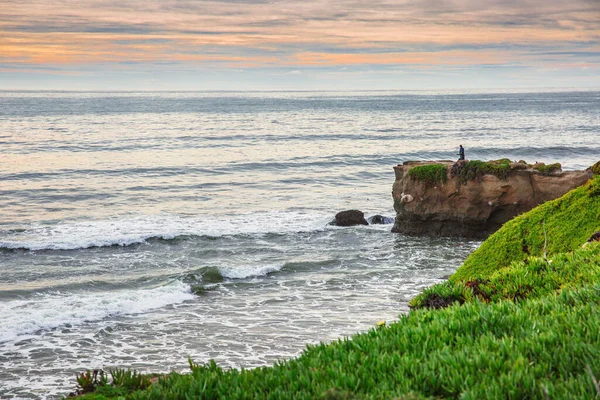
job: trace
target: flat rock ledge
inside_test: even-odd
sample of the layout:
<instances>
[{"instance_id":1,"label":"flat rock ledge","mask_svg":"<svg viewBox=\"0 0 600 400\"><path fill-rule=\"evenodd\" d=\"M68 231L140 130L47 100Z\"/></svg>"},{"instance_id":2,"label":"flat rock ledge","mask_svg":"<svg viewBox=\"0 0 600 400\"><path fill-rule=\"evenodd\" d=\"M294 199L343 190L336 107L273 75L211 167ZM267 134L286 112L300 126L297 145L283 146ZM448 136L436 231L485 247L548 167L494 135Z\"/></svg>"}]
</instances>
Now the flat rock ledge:
<instances>
[{"instance_id":1,"label":"flat rock ledge","mask_svg":"<svg viewBox=\"0 0 600 400\"><path fill-rule=\"evenodd\" d=\"M485 238L498 229L507 221L520 214L528 211L540 204L560 197L571 190L584 184L593 176L593 170L543 173L533 168L512 168L504 180L492 174L485 174L462 183L451 172L456 163L452 161L441 161L423 162L409 161L394 167L396 177L392 192L396 217L392 232L414 235L439 236L454 236L474 238ZM441 164L447 166L446 182L429 183L412 177L409 172L412 168L429 164Z\"/></svg>"}]
</instances>

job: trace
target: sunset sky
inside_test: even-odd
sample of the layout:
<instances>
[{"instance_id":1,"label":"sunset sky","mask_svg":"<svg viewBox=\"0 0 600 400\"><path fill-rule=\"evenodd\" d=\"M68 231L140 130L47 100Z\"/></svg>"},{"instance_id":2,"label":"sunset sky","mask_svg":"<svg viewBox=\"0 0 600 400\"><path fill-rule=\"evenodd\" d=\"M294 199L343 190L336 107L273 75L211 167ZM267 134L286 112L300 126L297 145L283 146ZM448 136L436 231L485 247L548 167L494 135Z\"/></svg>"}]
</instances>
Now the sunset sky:
<instances>
[{"instance_id":1,"label":"sunset sky","mask_svg":"<svg viewBox=\"0 0 600 400\"><path fill-rule=\"evenodd\" d=\"M0 7L0 89L107 90L330 90L556 87L600 88L600 0L503 0L497 1L463 0L448 1L434 0L338 0L225 0L215 1L193 0L2 0Z\"/></svg>"}]
</instances>

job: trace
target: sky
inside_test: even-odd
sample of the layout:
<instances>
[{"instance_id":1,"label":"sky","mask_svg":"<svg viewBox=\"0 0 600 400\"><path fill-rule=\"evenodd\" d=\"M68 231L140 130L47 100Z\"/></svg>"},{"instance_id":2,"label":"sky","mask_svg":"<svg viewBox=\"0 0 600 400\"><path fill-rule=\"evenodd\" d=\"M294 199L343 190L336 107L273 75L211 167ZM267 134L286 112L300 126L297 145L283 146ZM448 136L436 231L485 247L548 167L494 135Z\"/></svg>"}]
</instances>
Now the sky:
<instances>
[{"instance_id":1,"label":"sky","mask_svg":"<svg viewBox=\"0 0 600 400\"><path fill-rule=\"evenodd\" d=\"M506 88L600 88L600 0L302 0L118 0L0 0L0 90L408 90Z\"/></svg>"}]
</instances>

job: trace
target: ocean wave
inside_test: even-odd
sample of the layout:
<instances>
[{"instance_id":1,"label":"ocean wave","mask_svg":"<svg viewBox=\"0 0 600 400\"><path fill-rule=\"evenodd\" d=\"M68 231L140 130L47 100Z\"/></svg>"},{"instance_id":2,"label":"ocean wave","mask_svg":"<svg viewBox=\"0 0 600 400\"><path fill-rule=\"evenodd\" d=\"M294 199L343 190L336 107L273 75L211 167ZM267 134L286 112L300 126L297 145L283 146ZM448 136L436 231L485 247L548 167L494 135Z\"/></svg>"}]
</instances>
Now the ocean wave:
<instances>
[{"instance_id":1,"label":"ocean wave","mask_svg":"<svg viewBox=\"0 0 600 400\"><path fill-rule=\"evenodd\" d=\"M243 279L253 277L258 277L267 275L271 273L279 271L283 268L283 264L273 264L269 265L250 265L230 267L220 267L219 269L221 273L224 278L233 279Z\"/></svg>"},{"instance_id":2,"label":"ocean wave","mask_svg":"<svg viewBox=\"0 0 600 400\"><path fill-rule=\"evenodd\" d=\"M291 272L295 273L298 272L308 271L316 269L338 267L341 262L339 259L333 258L327 258L319 260L301 260L286 262L281 270Z\"/></svg>"},{"instance_id":3,"label":"ocean wave","mask_svg":"<svg viewBox=\"0 0 600 400\"><path fill-rule=\"evenodd\" d=\"M298 212L265 212L222 217L210 216L183 217L174 215L128 216L103 220L85 222L81 221L64 222L52 225L35 225L22 229L0 232L0 249L33 251L42 250L71 250L98 247L125 246L136 244L147 243L153 240L165 240L170 241L185 240L191 237L216 237L238 235L305 232L323 230L332 215L322 214L309 214Z\"/></svg>"},{"instance_id":4,"label":"ocean wave","mask_svg":"<svg viewBox=\"0 0 600 400\"><path fill-rule=\"evenodd\" d=\"M284 266L283 264L246 264L244 265L233 265L225 267L210 266L204 267L188 272L180 278L183 282L193 285L201 284L206 285L212 285L220 283L227 279L235 280L256 277L265 276L274 272L280 271Z\"/></svg>"},{"instance_id":5,"label":"ocean wave","mask_svg":"<svg viewBox=\"0 0 600 400\"><path fill-rule=\"evenodd\" d=\"M320 260L300 260L281 263L262 264L254 264L250 263L244 264L238 264L225 267L221 266L206 266L189 271L182 275L172 277L192 286L201 285L213 286L221 283L227 280L237 280L265 276L281 271L288 273L295 273L322 268L328 268L338 266L340 261L334 258L327 258Z\"/></svg>"},{"instance_id":6,"label":"ocean wave","mask_svg":"<svg viewBox=\"0 0 600 400\"><path fill-rule=\"evenodd\" d=\"M392 166L407 160L433 161L438 160L456 159L456 151L451 147L442 149L406 151L401 153L394 152L371 154L352 154L348 153L322 157L299 157L285 161L237 162L228 166L226 170L273 170L282 171L288 169L294 169L306 167L317 168L325 168L329 170L345 165L350 165L354 167L377 166ZM550 146L544 147L522 146L509 147L501 146L494 147L474 146L466 147L467 157L471 159L488 160L507 158L515 160L523 158L527 161L532 163L536 161L568 163L577 159L579 164L574 168L579 168L581 163L587 168L597 161L597 156L600 152L600 147L580 146ZM464 140L456 139L456 147ZM281 181L289 179L286 175ZM337 181L337 185L342 183Z\"/></svg>"},{"instance_id":7,"label":"ocean wave","mask_svg":"<svg viewBox=\"0 0 600 400\"><path fill-rule=\"evenodd\" d=\"M182 281L191 285L195 285L200 283L205 284L214 284L222 282L224 278L221 272L218 267L203 267L186 273L181 277Z\"/></svg>"},{"instance_id":8,"label":"ocean wave","mask_svg":"<svg viewBox=\"0 0 600 400\"><path fill-rule=\"evenodd\" d=\"M167 285L149 289L128 290L92 293L87 292L63 294L59 292L38 295L32 298L7 301L3 302L3 306L0 310L0 343L21 339L25 335L32 334L65 326L71 326L116 316L138 314L173 304L178 304L196 297L191 293L189 284L178 281L174 281Z\"/></svg>"}]
</instances>

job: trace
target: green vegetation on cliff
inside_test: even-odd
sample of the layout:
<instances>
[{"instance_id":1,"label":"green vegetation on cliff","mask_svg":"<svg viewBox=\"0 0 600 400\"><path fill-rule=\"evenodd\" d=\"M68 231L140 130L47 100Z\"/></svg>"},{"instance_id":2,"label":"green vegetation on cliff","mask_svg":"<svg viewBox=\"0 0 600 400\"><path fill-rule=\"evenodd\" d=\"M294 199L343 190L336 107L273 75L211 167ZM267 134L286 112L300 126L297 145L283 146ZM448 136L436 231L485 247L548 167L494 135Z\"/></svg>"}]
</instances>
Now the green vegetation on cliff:
<instances>
[{"instance_id":1,"label":"green vegetation on cliff","mask_svg":"<svg viewBox=\"0 0 600 400\"><path fill-rule=\"evenodd\" d=\"M417 166L413 168L408 171L408 175L413 179L423 182L427 186L434 186L439 183L446 183L447 179L447 167L442 164L426 164L428 165Z\"/></svg>"},{"instance_id":2,"label":"green vegetation on cliff","mask_svg":"<svg viewBox=\"0 0 600 400\"><path fill-rule=\"evenodd\" d=\"M600 394L597 382L600 371L600 243L594 241L581 248L593 231L600 230L600 176L590 183L511 221L482 244L449 281L427 289L412 302L413 310L397 321L333 343L310 346L297 358L277 363L273 366L246 370L224 370L211 361L204 365L190 363L191 373L170 373L145 389L147 382L130 373L130 379L140 380L140 390L126 382L117 387L104 383L82 398L99 400L108 398L151 399L376 399L382 398L413 399L459 398L464 399L539 399L594 398Z\"/></svg>"},{"instance_id":3,"label":"green vegetation on cliff","mask_svg":"<svg viewBox=\"0 0 600 400\"><path fill-rule=\"evenodd\" d=\"M585 185L574 190L555 200L547 202L519 216L508 222L499 230L492 235L473 253L469 256L465 262L450 279L454 281L464 281L477 278L487 278L498 269L507 266L514 261L523 261L529 256L551 256L558 253L571 251L581 246L596 231L600 230L600 177L595 177Z\"/></svg>"},{"instance_id":4,"label":"green vegetation on cliff","mask_svg":"<svg viewBox=\"0 0 600 400\"><path fill-rule=\"evenodd\" d=\"M476 278L466 281L454 281L450 280L426 289L410 302L412 308L440 308L456 302L461 304L474 301L493 302L507 300L518 302L526 299L539 298L553 294L564 288L580 288L586 285L600 282L600 246L597 242L571 252L555 254L550 261L542 257L530 256L526 260L512 263L508 266L497 270L485 278Z\"/></svg>"},{"instance_id":5,"label":"green vegetation on cliff","mask_svg":"<svg viewBox=\"0 0 600 400\"><path fill-rule=\"evenodd\" d=\"M458 162L454 164L451 170L452 176L458 177L459 182L464 183L471 180L477 179L486 174L490 174L502 179L506 179L511 171L510 160L506 159L502 159L498 160L486 162L477 160L469 161L465 163Z\"/></svg>"},{"instance_id":6,"label":"green vegetation on cliff","mask_svg":"<svg viewBox=\"0 0 600 400\"><path fill-rule=\"evenodd\" d=\"M460 183L466 184L469 181L478 179L487 174L493 175L500 179L506 179L512 170L533 169L538 171L544 175L550 175L555 172L561 171L562 167L560 163L555 163L547 165L543 163L529 164L522 160L515 164L506 158L496 160L486 161L475 160L458 162L454 163L450 169L451 176L456 177ZM439 183L446 183L448 168L442 164L427 164L414 167L409 170L408 174L412 179L423 182L427 186L431 187ZM600 162L591 168L594 171L600 171Z\"/></svg>"},{"instance_id":7,"label":"green vegetation on cliff","mask_svg":"<svg viewBox=\"0 0 600 400\"><path fill-rule=\"evenodd\" d=\"M533 169L538 171L544 175L551 175L552 173L561 171L562 167L560 163L547 164L542 163L528 164L521 159L517 164L506 158L503 159L493 160L486 162L478 160L474 160L466 162L458 162L453 165L451 169L451 175L458 178L459 182L465 184L469 181L478 179L487 174L493 175L500 179L506 179L512 170L516 170Z\"/></svg>"},{"instance_id":8,"label":"green vegetation on cliff","mask_svg":"<svg viewBox=\"0 0 600 400\"><path fill-rule=\"evenodd\" d=\"M545 165L547 164L541 163L537 163L532 167L542 173L544 175L550 175L555 172L561 171L562 167L560 163L556 163Z\"/></svg>"}]
</instances>

